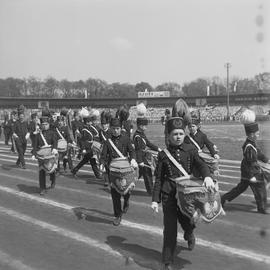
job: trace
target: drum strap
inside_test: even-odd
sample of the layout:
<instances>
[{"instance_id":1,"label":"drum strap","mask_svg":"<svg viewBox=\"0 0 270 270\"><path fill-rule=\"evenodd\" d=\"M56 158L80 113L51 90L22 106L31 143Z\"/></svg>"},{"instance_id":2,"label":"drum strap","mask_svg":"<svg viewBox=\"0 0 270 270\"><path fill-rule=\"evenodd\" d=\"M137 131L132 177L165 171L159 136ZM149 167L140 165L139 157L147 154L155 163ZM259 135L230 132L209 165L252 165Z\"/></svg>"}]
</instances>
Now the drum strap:
<instances>
[{"instance_id":1,"label":"drum strap","mask_svg":"<svg viewBox=\"0 0 270 270\"><path fill-rule=\"evenodd\" d=\"M253 148L256 153L257 153L257 151L256 147L255 147L251 144L247 144L245 147L244 152L246 152L246 151L249 146Z\"/></svg>"},{"instance_id":2,"label":"drum strap","mask_svg":"<svg viewBox=\"0 0 270 270\"><path fill-rule=\"evenodd\" d=\"M137 138L141 138L144 144L146 145L146 143L145 139L138 135L137 134L134 138L134 140Z\"/></svg>"},{"instance_id":3,"label":"drum strap","mask_svg":"<svg viewBox=\"0 0 270 270\"><path fill-rule=\"evenodd\" d=\"M93 130L94 130L96 134L95 137L97 137L99 133L97 129L92 125L90 125Z\"/></svg>"},{"instance_id":4,"label":"drum strap","mask_svg":"<svg viewBox=\"0 0 270 270\"><path fill-rule=\"evenodd\" d=\"M93 137L91 138L95 137L93 135L88 129L84 128L83 130L82 128L82 131L86 131L88 133ZM92 139L91 141L87 141L90 143L94 142L93 141Z\"/></svg>"},{"instance_id":5,"label":"drum strap","mask_svg":"<svg viewBox=\"0 0 270 270\"><path fill-rule=\"evenodd\" d=\"M44 143L44 146L49 146L44 136L40 130L40 134L42 139Z\"/></svg>"},{"instance_id":6,"label":"drum strap","mask_svg":"<svg viewBox=\"0 0 270 270\"><path fill-rule=\"evenodd\" d=\"M187 135L191 141L198 149L198 151L202 151L199 145L198 144L191 136Z\"/></svg>"},{"instance_id":7,"label":"drum strap","mask_svg":"<svg viewBox=\"0 0 270 270\"><path fill-rule=\"evenodd\" d=\"M120 151L115 145L112 141L111 139L108 139L109 142L113 148L119 156L119 157L124 158L126 158L124 156Z\"/></svg>"},{"instance_id":8,"label":"drum strap","mask_svg":"<svg viewBox=\"0 0 270 270\"><path fill-rule=\"evenodd\" d=\"M170 153L167 149L165 149L163 150L172 163L177 167L177 170L178 168L180 172L183 173L184 176L189 176L189 175L186 171L182 166L181 164L176 161L176 160Z\"/></svg>"},{"instance_id":9,"label":"drum strap","mask_svg":"<svg viewBox=\"0 0 270 270\"><path fill-rule=\"evenodd\" d=\"M101 133L101 135L104 141L108 140L107 139L104 134L102 130Z\"/></svg>"},{"instance_id":10,"label":"drum strap","mask_svg":"<svg viewBox=\"0 0 270 270\"><path fill-rule=\"evenodd\" d=\"M64 139L64 138L60 132L58 128L56 128L56 130L61 139L65 140Z\"/></svg>"}]
</instances>

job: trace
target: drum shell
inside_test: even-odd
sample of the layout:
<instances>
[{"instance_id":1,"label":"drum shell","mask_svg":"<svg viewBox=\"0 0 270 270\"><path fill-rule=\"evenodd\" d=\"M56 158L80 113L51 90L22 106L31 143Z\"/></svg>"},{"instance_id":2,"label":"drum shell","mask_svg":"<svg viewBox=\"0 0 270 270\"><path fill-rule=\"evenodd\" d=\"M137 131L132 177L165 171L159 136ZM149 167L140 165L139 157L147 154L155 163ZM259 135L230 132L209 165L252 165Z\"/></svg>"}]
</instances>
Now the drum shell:
<instances>
[{"instance_id":1,"label":"drum shell","mask_svg":"<svg viewBox=\"0 0 270 270\"><path fill-rule=\"evenodd\" d=\"M215 191L210 191L205 188L202 184L203 184L203 180L194 177L190 179L181 180L181 178L175 179L177 187L177 199L178 205L182 212L186 215L193 220L194 223L198 222L201 219L206 222L209 223L216 219L222 212L222 209L220 193L218 191L218 183L214 181L215 183Z\"/></svg>"},{"instance_id":2,"label":"drum shell","mask_svg":"<svg viewBox=\"0 0 270 270\"><path fill-rule=\"evenodd\" d=\"M42 160L46 158L47 157L52 155L52 151L51 146L45 146L47 147L43 147L38 150L36 154L37 158L38 159L42 159Z\"/></svg>"},{"instance_id":3,"label":"drum shell","mask_svg":"<svg viewBox=\"0 0 270 270\"><path fill-rule=\"evenodd\" d=\"M131 187L134 188L135 184L136 175L135 171L127 159L123 159L119 158L120 159L115 159L110 163L109 170L109 174L110 180L114 188L121 194L125 194L129 191Z\"/></svg>"},{"instance_id":4,"label":"drum shell","mask_svg":"<svg viewBox=\"0 0 270 270\"><path fill-rule=\"evenodd\" d=\"M270 183L270 164L262 162L263 161L258 161L258 163L262 171L264 176L267 183Z\"/></svg>"},{"instance_id":5,"label":"drum shell","mask_svg":"<svg viewBox=\"0 0 270 270\"><path fill-rule=\"evenodd\" d=\"M67 142L65 139L59 139L57 142L57 148L58 152L62 153L67 151L67 145L68 147Z\"/></svg>"}]
</instances>

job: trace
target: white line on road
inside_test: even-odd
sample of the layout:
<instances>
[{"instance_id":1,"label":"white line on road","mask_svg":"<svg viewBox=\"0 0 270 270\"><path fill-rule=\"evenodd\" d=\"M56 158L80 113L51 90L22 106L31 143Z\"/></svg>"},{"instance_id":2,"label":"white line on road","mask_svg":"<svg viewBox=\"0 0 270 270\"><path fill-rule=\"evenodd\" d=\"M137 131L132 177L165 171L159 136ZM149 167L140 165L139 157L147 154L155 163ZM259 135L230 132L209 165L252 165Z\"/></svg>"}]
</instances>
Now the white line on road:
<instances>
[{"instance_id":1,"label":"white line on road","mask_svg":"<svg viewBox=\"0 0 270 270\"><path fill-rule=\"evenodd\" d=\"M0 250L0 263L3 265L16 270L33 270L35 269L31 267L26 265L19 260L15 259L9 255ZM40 268L39 270L41 270Z\"/></svg>"},{"instance_id":2,"label":"white line on road","mask_svg":"<svg viewBox=\"0 0 270 270\"><path fill-rule=\"evenodd\" d=\"M7 215L34 225L38 226L42 228L59 234L63 236L77 241L102 250L116 257L120 257L123 258L122 254L114 250L108 245L102 243L87 236L68 230L40 220L31 217L27 215L22 214L13 210L5 208L0 206L0 213L5 214Z\"/></svg>"},{"instance_id":3,"label":"white line on road","mask_svg":"<svg viewBox=\"0 0 270 270\"><path fill-rule=\"evenodd\" d=\"M243 258L247 258L252 260L265 263L270 265L270 257L265 255L253 252L253 251L235 248L231 247L211 241L212 242L198 238L197 241L198 244L204 247L210 248L222 253L226 253L229 255L238 256ZM8 193L34 201L64 209L69 212L76 208L70 205L57 202L53 200L42 198L21 192L15 190L7 187L0 186L0 190ZM148 233L157 234L162 237L163 232L159 227L123 220L121 224L127 227L142 230ZM1 211L14 216L10 211L6 212L4 208L0 207L0 211ZM37 225L41 226L40 224L44 223L40 221ZM60 231L63 235L63 229L60 228ZM33 223L34 219L31 219L31 223ZM179 234L178 236L180 239L181 237ZM81 237L78 238L81 239ZM54 227L49 227L52 228Z\"/></svg>"}]
</instances>

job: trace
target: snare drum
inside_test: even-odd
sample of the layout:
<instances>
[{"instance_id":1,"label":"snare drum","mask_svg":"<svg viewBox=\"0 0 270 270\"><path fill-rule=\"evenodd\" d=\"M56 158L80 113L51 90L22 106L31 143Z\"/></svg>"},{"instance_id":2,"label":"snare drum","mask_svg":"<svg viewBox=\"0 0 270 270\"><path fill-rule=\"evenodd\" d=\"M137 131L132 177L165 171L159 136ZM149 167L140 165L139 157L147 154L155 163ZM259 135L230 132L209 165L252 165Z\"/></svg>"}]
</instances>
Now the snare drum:
<instances>
[{"instance_id":1,"label":"snare drum","mask_svg":"<svg viewBox=\"0 0 270 270\"><path fill-rule=\"evenodd\" d=\"M52 154L51 147L49 146L44 146L46 147L42 147L38 152L37 150L37 157L39 165L39 170L45 170L45 172L49 173L49 174L54 172L56 170L57 166L57 158L56 156Z\"/></svg>"},{"instance_id":2,"label":"snare drum","mask_svg":"<svg viewBox=\"0 0 270 270\"><path fill-rule=\"evenodd\" d=\"M211 173L215 175L219 175L219 163L218 159L216 159L213 157L208 153L203 152L199 152L199 156L202 158L209 168Z\"/></svg>"},{"instance_id":3,"label":"snare drum","mask_svg":"<svg viewBox=\"0 0 270 270\"><path fill-rule=\"evenodd\" d=\"M67 151L67 147L68 145L66 140L64 139L59 139L57 142L57 149L59 153L63 153Z\"/></svg>"},{"instance_id":4,"label":"snare drum","mask_svg":"<svg viewBox=\"0 0 270 270\"><path fill-rule=\"evenodd\" d=\"M185 177L181 177L172 179L176 183L177 189L177 199L178 205L181 211L190 218L196 223L201 219L207 223L209 223L216 219L220 214L224 213L223 209L222 209L220 193L218 191L218 184L215 180L215 191L208 191L203 185L203 180L199 179L195 177L191 176L190 178Z\"/></svg>"},{"instance_id":5,"label":"snare drum","mask_svg":"<svg viewBox=\"0 0 270 270\"><path fill-rule=\"evenodd\" d=\"M127 159L119 158L112 160L109 167L109 174L112 185L117 191L119 194L123 195L127 193L132 190L135 186L136 174L134 168L132 167Z\"/></svg>"}]
</instances>

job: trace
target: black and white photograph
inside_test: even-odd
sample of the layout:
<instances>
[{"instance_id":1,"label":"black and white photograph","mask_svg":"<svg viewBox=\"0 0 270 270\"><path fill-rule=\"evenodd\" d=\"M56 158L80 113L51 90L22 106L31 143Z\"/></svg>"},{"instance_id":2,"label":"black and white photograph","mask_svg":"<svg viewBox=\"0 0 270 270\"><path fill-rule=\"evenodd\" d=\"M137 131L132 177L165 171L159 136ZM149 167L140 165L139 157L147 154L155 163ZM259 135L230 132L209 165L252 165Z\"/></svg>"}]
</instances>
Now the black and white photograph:
<instances>
[{"instance_id":1,"label":"black and white photograph","mask_svg":"<svg viewBox=\"0 0 270 270\"><path fill-rule=\"evenodd\" d=\"M0 270L238 270L243 269L268 270L270 266L270 18L270 1L266 0L0 0Z\"/></svg>"}]
</instances>

